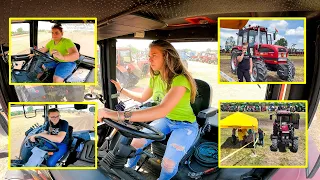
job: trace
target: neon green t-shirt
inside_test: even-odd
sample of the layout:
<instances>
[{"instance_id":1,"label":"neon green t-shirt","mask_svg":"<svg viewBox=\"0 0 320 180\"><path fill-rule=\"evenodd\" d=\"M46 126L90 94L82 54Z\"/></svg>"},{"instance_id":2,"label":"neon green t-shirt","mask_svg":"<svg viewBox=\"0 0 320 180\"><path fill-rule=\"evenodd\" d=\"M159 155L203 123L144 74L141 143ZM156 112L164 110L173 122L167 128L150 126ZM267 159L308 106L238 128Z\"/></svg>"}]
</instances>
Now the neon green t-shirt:
<instances>
[{"instance_id":1,"label":"neon green t-shirt","mask_svg":"<svg viewBox=\"0 0 320 180\"><path fill-rule=\"evenodd\" d=\"M187 78L183 75L179 75L175 77L174 77L172 82L171 87L172 88L176 86L182 86L186 87L186 92L176 106L168 113L166 117L172 120L181 121L187 121L192 122L196 121L196 117L190 104L191 85L190 84ZM161 79L160 75L157 75L152 78L150 78L149 85L149 87L153 89L153 94L152 99L156 102L160 103L163 99L167 92L167 86L165 82Z\"/></svg>"},{"instance_id":2,"label":"neon green t-shirt","mask_svg":"<svg viewBox=\"0 0 320 180\"><path fill-rule=\"evenodd\" d=\"M68 49L69 49L75 46L75 45L71 40L66 38L62 38L59 43L55 45L54 42L54 40L49 41L46 45L46 47L49 51L50 55L52 55L52 51L55 50L56 50L62 54L63 56L68 54ZM57 58L55 58L57 61L64 62L64 61Z\"/></svg>"}]
</instances>

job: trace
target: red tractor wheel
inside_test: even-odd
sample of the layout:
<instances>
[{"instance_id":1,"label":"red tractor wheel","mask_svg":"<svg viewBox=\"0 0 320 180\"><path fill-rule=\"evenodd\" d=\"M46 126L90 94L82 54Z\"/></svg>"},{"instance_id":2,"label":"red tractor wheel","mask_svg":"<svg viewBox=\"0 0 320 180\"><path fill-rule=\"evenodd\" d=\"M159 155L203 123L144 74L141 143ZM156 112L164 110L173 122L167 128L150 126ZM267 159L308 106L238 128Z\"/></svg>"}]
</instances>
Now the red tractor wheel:
<instances>
[{"instance_id":1,"label":"red tractor wheel","mask_svg":"<svg viewBox=\"0 0 320 180\"><path fill-rule=\"evenodd\" d=\"M252 74L251 76L251 80L254 82L265 82L266 80L267 72L267 68L264 62L259 60L256 60L253 64Z\"/></svg>"}]
</instances>

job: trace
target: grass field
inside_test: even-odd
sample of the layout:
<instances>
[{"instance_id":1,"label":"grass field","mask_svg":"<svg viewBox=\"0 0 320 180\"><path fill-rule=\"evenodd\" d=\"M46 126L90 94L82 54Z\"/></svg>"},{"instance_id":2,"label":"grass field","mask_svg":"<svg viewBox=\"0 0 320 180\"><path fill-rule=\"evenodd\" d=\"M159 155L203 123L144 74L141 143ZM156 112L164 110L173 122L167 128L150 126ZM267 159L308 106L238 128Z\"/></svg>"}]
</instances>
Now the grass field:
<instances>
[{"instance_id":1,"label":"grass field","mask_svg":"<svg viewBox=\"0 0 320 180\"><path fill-rule=\"evenodd\" d=\"M293 61L293 62L295 66L295 74L293 83L294 82L303 82L304 80L304 64L303 57L299 56L293 56L288 58ZM230 56L222 56L220 59L220 70L229 76L233 79L237 81L237 75L232 73L231 71L230 60ZM268 71L267 74L267 82L286 82L285 80L281 80L278 76L276 71ZM222 82L225 82L227 80L222 80ZM221 79L223 79L222 76Z\"/></svg>"},{"instance_id":2,"label":"grass field","mask_svg":"<svg viewBox=\"0 0 320 180\"><path fill-rule=\"evenodd\" d=\"M244 113L257 118L259 122L259 127L263 130L265 134L263 147L258 145L256 148L256 157L252 156L252 148L245 148L235 154L221 163L222 166L304 166L306 161L305 153L306 151L305 147L306 143L305 124L305 113L300 113L301 118L300 121L300 128L297 130L295 130L295 136L299 136L299 149L297 153L293 153L287 148L286 152L274 152L270 151L271 140L270 139L270 135L272 132L272 128L273 120L270 120L267 112L246 112ZM232 129L221 129L220 143L220 147L221 159L240 148L240 144L233 145L231 141ZM221 112L221 120L231 114L233 112Z\"/></svg>"}]
</instances>

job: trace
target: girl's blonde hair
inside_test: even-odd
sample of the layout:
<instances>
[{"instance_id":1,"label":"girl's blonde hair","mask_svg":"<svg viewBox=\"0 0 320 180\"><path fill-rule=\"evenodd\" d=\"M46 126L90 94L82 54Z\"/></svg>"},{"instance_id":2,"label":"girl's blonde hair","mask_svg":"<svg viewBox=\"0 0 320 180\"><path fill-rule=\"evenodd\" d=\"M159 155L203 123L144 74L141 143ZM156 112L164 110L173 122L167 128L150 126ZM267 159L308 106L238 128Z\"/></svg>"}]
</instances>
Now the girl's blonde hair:
<instances>
[{"instance_id":1,"label":"girl's blonde hair","mask_svg":"<svg viewBox=\"0 0 320 180\"><path fill-rule=\"evenodd\" d=\"M163 55L164 61L165 73L167 73L167 75L165 81L167 85L167 92L171 88L171 84L174 77L178 75L184 75L188 80L191 86L191 93L190 97L191 103L194 103L197 92L197 89L196 82L183 64L177 51L168 41L162 40L154 40L149 46L149 48L154 47L159 47L161 50ZM153 70L150 66L150 73L151 77L156 76L154 75L159 75L159 72L153 71Z\"/></svg>"}]
</instances>

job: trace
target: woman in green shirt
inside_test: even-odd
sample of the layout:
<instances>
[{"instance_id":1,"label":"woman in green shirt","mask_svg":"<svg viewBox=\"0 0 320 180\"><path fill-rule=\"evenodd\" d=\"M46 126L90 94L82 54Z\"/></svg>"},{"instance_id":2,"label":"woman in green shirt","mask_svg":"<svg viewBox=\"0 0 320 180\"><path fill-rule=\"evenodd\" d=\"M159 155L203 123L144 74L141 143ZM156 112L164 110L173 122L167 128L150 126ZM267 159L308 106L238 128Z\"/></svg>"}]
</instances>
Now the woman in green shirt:
<instances>
[{"instance_id":1,"label":"woman in green shirt","mask_svg":"<svg viewBox=\"0 0 320 180\"><path fill-rule=\"evenodd\" d=\"M178 53L174 47L169 42L162 40L156 40L151 43L149 47L150 49L149 53L150 71L151 76L148 87L144 90L142 94L130 91L121 87L119 82L112 80L111 81L116 87L118 91L132 99L140 102L144 102L150 98L161 103L156 106L147 109L130 112L123 112L115 111L105 108L99 110L98 119L101 123L102 118L108 118L114 120L118 120L118 114L120 118L119 120L124 120L126 113L126 118L133 122L148 122L152 121L150 124L165 134L171 133L163 159L161 166L162 168L159 180L167 180L172 178L177 172L179 163L194 142L198 133L198 125L190 103L194 103L197 90L195 81L187 70L183 65ZM134 138L131 144L137 150L135 154L140 154L144 148L154 141L142 138ZM135 167L141 155L136 155L136 157L129 159L127 167ZM147 132L148 130L143 130Z\"/></svg>"},{"instance_id":2,"label":"woman in green shirt","mask_svg":"<svg viewBox=\"0 0 320 180\"><path fill-rule=\"evenodd\" d=\"M71 75L76 66L76 65L75 61L79 59L79 53L74 43L69 39L63 37L63 29L60 24L55 24L52 28L52 40L47 43L45 47L38 49L42 52L45 53L49 52L52 57L56 60L48 63L43 64L42 67L45 70L55 69L55 72L53 78L53 82L55 83L59 83L64 82L65 79L70 75ZM37 77L39 78L41 77L43 73L39 73ZM32 54L28 56L32 57L34 55Z\"/></svg>"}]
</instances>

